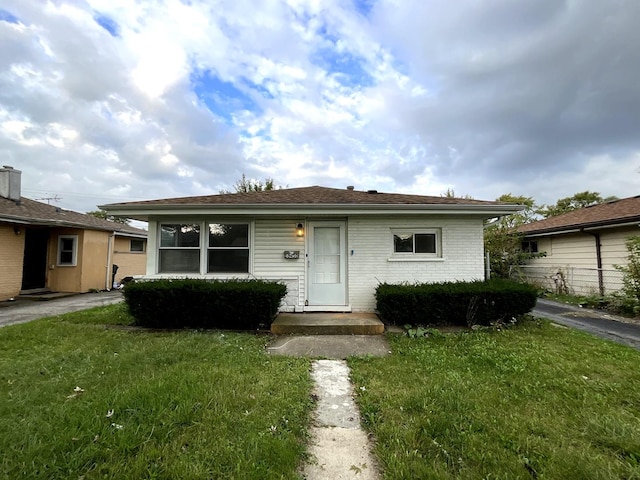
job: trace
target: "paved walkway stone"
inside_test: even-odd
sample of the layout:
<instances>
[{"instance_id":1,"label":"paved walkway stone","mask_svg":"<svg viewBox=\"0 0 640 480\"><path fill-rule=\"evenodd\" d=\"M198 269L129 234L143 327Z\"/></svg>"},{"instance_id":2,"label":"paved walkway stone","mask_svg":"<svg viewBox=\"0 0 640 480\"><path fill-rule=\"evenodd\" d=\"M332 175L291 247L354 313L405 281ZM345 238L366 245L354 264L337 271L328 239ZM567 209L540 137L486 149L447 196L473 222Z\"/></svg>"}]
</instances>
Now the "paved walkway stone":
<instances>
[{"instance_id":1,"label":"paved walkway stone","mask_svg":"<svg viewBox=\"0 0 640 480\"><path fill-rule=\"evenodd\" d=\"M371 445L368 437L361 427L359 412L353 398L353 388L349 379L349 368L344 360L317 360L312 363L312 377L315 383L314 392L318 399L313 425L310 430L311 436L309 451L311 458L308 464L304 466L303 473L306 480L342 479L373 480L379 479L378 469L370 450Z\"/></svg>"}]
</instances>

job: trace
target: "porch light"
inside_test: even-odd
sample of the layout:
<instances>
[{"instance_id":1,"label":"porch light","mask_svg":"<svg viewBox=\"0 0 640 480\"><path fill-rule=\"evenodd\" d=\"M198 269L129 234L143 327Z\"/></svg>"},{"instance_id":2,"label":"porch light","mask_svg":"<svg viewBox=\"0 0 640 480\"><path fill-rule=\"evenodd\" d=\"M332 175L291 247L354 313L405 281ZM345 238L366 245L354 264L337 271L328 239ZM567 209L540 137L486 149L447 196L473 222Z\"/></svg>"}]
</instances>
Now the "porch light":
<instances>
[{"instance_id":1,"label":"porch light","mask_svg":"<svg viewBox=\"0 0 640 480\"><path fill-rule=\"evenodd\" d=\"M304 227L302 223L298 223L296 229L296 233L297 237L304 237Z\"/></svg>"}]
</instances>

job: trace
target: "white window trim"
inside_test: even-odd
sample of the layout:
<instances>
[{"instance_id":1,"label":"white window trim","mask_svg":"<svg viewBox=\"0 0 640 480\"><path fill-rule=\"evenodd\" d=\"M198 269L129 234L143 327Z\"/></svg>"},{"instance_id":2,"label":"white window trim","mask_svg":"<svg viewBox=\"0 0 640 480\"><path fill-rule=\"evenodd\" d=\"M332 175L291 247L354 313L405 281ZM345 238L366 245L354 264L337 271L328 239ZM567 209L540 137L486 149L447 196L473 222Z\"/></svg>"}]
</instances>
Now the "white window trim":
<instances>
[{"instance_id":1,"label":"white window trim","mask_svg":"<svg viewBox=\"0 0 640 480\"><path fill-rule=\"evenodd\" d=\"M231 218L218 217L196 218L191 217L179 218L156 219L155 228L155 246L148 243L146 248L154 251L155 255L148 255L147 259L156 262L153 266L154 276L158 278L176 278L180 277L189 278L196 276L200 278L253 278L255 245L255 220L251 218L241 218L237 217ZM249 226L248 234L249 238L249 259L248 272L229 273L225 272L208 272L208 225L216 223L233 224L245 224ZM199 272L160 272L160 251L171 249L191 249L200 251ZM200 226L200 232L199 247L161 247L162 225L175 225L177 224L196 224Z\"/></svg>"},{"instance_id":2,"label":"white window trim","mask_svg":"<svg viewBox=\"0 0 640 480\"><path fill-rule=\"evenodd\" d=\"M172 219L170 220L162 221L158 222L157 234L157 250L156 248L157 259L156 270L158 274L179 275L198 275L202 273L203 241L205 222L197 220L196 221L189 219L184 220L178 219ZM199 271L187 272L160 272L160 253L164 250L195 250L200 252L199 265ZM166 225L198 225L200 228L199 247L162 247L162 227Z\"/></svg>"},{"instance_id":3,"label":"white window trim","mask_svg":"<svg viewBox=\"0 0 640 480\"><path fill-rule=\"evenodd\" d=\"M204 223L204 246L203 264L201 269L203 275L226 276L251 275L253 270L253 221L249 220L242 220L208 219ZM229 249L246 250L249 252L247 270L246 272L208 272L208 261L209 251L216 250L227 250ZM247 247L213 247L209 246L209 224L243 225L247 225Z\"/></svg>"},{"instance_id":4,"label":"white window trim","mask_svg":"<svg viewBox=\"0 0 640 480\"><path fill-rule=\"evenodd\" d=\"M56 261L57 266L62 267L73 267L77 266L78 235L59 235L58 238L57 254ZM71 263L61 263L62 244L64 239L69 239L73 240L72 257Z\"/></svg>"},{"instance_id":5,"label":"white window trim","mask_svg":"<svg viewBox=\"0 0 640 480\"><path fill-rule=\"evenodd\" d=\"M403 228L399 229L390 229L390 248L391 254L387 260L389 262L443 262L445 259L442 254L442 230L439 228ZM407 234L430 234L435 235L435 243L436 249L435 253L395 252L395 248L394 235L405 235Z\"/></svg>"}]
</instances>

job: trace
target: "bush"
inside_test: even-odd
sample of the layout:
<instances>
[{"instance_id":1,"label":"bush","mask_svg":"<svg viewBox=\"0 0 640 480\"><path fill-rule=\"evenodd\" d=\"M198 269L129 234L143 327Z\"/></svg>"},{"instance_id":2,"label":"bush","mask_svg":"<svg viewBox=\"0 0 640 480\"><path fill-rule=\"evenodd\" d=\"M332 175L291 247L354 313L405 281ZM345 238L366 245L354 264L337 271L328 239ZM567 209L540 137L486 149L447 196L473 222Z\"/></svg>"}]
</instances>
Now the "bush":
<instances>
[{"instance_id":1,"label":"bush","mask_svg":"<svg viewBox=\"0 0 640 480\"><path fill-rule=\"evenodd\" d=\"M440 326L453 325L489 325L506 321L529 312L536 304L537 290L533 286L502 279L488 281L460 282L451 282L428 284L380 284L376 291L377 308L381 316L386 322L399 325L410 324L436 325Z\"/></svg>"},{"instance_id":2,"label":"bush","mask_svg":"<svg viewBox=\"0 0 640 480\"><path fill-rule=\"evenodd\" d=\"M124 290L124 297L136 325L155 328L207 328L254 329L268 326L276 315L281 301L286 293L286 286L278 283L259 280L214 280L183 279L179 280L161 280L136 282L127 284Z\"/></svg>"}]
</instances>

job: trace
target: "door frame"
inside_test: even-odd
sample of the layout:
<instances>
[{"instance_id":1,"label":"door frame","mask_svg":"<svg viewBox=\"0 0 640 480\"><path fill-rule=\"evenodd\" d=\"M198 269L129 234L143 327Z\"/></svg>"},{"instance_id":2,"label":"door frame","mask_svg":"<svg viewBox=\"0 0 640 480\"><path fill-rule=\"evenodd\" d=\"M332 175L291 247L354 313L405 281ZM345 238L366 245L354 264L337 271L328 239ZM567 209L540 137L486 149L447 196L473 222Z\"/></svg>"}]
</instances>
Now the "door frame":
<instances>
[{"instance_id":1,"label":"door frame","mask_svg":"<svg viewBox=\"0 0 640 480\"><path fill-rule=\"evenodd\" d=\"M347 219L339 220L308 220L306 229L307 233L306 238L307 247L306 249L305 276L306 298L304 311L331 312L350 312L351 308L349 300L347 261ZM340 275L344 288L344 303L340 304L322 305L309 305L309 300L312 284L310 262L310 257L314 252L314 229L317 227L339 227L340 249Z\"/></svg>"}]
</instances>

